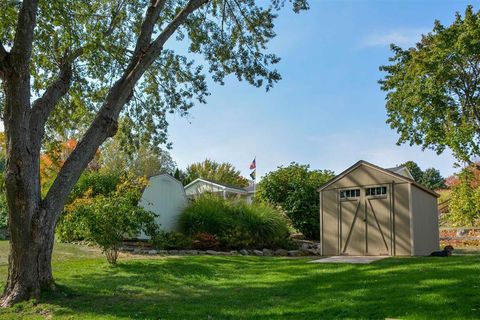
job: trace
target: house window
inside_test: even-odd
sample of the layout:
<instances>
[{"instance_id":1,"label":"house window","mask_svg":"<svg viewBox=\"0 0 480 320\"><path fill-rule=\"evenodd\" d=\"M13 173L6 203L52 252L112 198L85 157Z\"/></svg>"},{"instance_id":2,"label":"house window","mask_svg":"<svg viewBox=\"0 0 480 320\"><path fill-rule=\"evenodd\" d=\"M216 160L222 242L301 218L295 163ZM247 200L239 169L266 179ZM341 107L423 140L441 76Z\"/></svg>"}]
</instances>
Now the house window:
<instances>
[{"instance_id":1,"label":"house window","mask_svg":"<svg viewBox=\"0 0 480 320\"><path fill-rule=\"evenodd\" d=\"M356 198L360 197L360 189L346 189L344 190L340 190L340 198L343 199Z\"/></svg>"},{"instance_id":2,"label":"house window","mask_svg":"<svg viewBox=\"0 0 480 320\"><path fill-rule=\"evenodd\" d=\"M381 186L377 187L374 187L366 188L366 196L385 196L387 193L387 187L385 186Z\"/></svg>"}]
</instances>

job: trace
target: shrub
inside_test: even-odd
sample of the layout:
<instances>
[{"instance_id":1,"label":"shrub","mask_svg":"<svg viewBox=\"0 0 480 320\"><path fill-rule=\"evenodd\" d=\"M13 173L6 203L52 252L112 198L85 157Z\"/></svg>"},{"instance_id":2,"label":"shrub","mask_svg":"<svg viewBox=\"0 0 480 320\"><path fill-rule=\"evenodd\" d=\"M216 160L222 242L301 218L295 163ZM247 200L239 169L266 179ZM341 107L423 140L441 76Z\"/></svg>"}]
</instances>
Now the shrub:
<instances>
[{"instance_id":1,"label":"shrub","mask_svg":"<svg viewBox=\"0 0 480 320\"><path fill-rule=\"evenodd\" d=\"M188 235L193 236L202 232L219 235L225 230L230 229L234 226L234 222L231 212L231 206L222 198L216 195L207 193L200 196L185 209L181 215L179 221L182 230Z\"/></svg>"},{"instance_id":2,"label":"shrub","mask_svg":"<svg viewBox=\"0 0 480 320\"><path fill-rule=\"evenodd\" d=\"M241 227L251 240L253 246L262 247L275 247L279 245L288 237L289 233L286 220L279 211L268 205L262 204L249 205L243 202L238 202L233 205L241 219Z\"/></svg>"},{"instance_id":3,"label":"shrub","mask_svg":"<svg viewBox=\"0 0 480 320\"><path fill-rule=\"evenodd\" d=\"M73 202L66 205L62 214L59 219L56 229L56 237L61 242L70 242L88 240L88 234L85 223L86 213L92 204L94 199L87 196L79 199L75 199Z\"/></svg>"},{"instance_id":4,"label":"shrub","mask_svg":"<svg viewBox=\"0 0 480 320\"><path fill-rule=\"evenodd\" d=\"M191 236L196 236L203 233L215 236L219 241L221 246L225 248L266 247L281 247L285 242L289 234L286 220L282 213L270 206L265 204L248 205L242 201L236 201L226 200L218 196L210 194L206 194L199 197L184 210L179 220L182 231Z\"/></svg>"},{"instance_id":5,"label":"shrub","mask_svg":"<svg viewBox=\"0 0 480 320\"><path fill-rule=\"evenodd\" d=\"M480 187L476 184L474 173L467 169L465 169L458 175L459 181L454 187L453 185L451 195L449 206L450 211L445 218L452 226L478 226L480 221Z\"/></svg>"},{"instance_id":6,"label":"shrub","mask_svg":"<svg viewBox=\"0 0 480 320\"><path fill-rule=\"evenodd\" d=\"M80 208L84 224L88 238L101 247L102 251L106 254L107 260L110 264L116 264L119 248L122 244L124 238L129 238L137 236L142 230L147 236L155 237L158 228L154 220L156 215L132 204L128 198L119 195L107 197L99 196L90 204Z\"/></svg>"},{"instance_id":7,"label":"shrub","mask_svg":"<svg viewBox=\"0 0 480 320\"><path fill-rule=\"evenodd\" d=\"M177 249L187 249L192 247L192 239L189 237L179 232L159 232L158 234L151 238L152 243L155 248L164 250Z\"/></svg>"},{"instance_id":8,"label":"shrub","mask_svg":"<svg viewBox=\"0 0 480 320\"><path fill-rule=\"evenodd\" d=\"M285 212L295 228L299 231L303 233L306 238L315 240L319 240L319 197L318 188L334 176L334 172L327 170L310 170L309 165L301 165L296 163L292 163L287 167L280 167L276 170L267 174L258 185L256 196L257 200L282 208Z\"/></svg>"},{"instance_id":9,"label":"shrub","mask_svg":"<svg viewBox=\"0 0 480 320\"><path fill-rule=\"evenodd\" d=\"M115 191L117 187L121 180L120 174L115 173L86 172L82 174L72 190L69 196L69 201L72 201L78 198L82 197L88 192L91 197L94 197L98 195L107 195Z\"/></svg>"},{"instance_id":10,"label":"shrub","mask_svg":"<svg viewBox=\"0 0 480 320\"><path fill-rule=\"evenodd\" d=\"M219 247L220 243L216 236L208 233L207 232L204 232L200 233L195 236L195 240L193 242L193 246L195 249L206 250L210 249L211 250L217 249Z\"/></svg>"},{"instance_id":11,"label":"shrub","mask_svg":"<svg viewBox=\"0 0 480 320\"><path fill-rule=\"evenodd\" d=\"M57 227L57 235L61 241L88 240L97 243L106 255L109 263L115 264L118 256L118 249L125 238L136 237L141 231L151 237L156 238L158 231L158 227L155 222L155 214L137 206L143 188L146 184L146 179L125 177L121 180L115 180L113 175L106 178L92 175L87 180L93 184L89 185L81 183L77 190L85 190L80 196L67 205Z\"/></svg>"},{"instance_id":12,"label":"shrub","mask_svg":"<svg viewBox=\"0 0 480 320\"><path fill-rule=\"evenodd\" d=\"M59 241L66 242L89 240L85 222L86 214L97 197L122 197L124 201L128 201L132 206L136 206L141 196L142 191L147 182L145 178L136 178L129 176L120 177L119 174L91 172L87 172L82 175L69 196L69 201L66 205L56 227L56 234Z\"/></svg>"}]
</instances>

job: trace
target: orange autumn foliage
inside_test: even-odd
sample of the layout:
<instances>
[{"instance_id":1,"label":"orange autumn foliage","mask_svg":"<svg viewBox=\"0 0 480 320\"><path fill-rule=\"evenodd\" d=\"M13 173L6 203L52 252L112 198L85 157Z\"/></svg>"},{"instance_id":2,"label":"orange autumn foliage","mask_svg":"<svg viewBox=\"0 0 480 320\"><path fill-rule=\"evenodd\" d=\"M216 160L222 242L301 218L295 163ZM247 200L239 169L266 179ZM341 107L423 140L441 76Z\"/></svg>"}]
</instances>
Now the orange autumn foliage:
<instances>
[{"instance_id":1,"label":"orange autumn foliage","mask_svg":"<svg viewBox=\"0 0 480 320\"><path fill-rule=\"evenodd\" d=\"M68 157L75 148L77 144L77 140L73 139L69 139L64 142L58 144L51 148L40 156L40 175L41 183L42 187L43 187L54 179ZM98 160L100 153L98 149L94 158L89 164L87 170L98 170L99 168Z\"/></svg>"}]
</instances>

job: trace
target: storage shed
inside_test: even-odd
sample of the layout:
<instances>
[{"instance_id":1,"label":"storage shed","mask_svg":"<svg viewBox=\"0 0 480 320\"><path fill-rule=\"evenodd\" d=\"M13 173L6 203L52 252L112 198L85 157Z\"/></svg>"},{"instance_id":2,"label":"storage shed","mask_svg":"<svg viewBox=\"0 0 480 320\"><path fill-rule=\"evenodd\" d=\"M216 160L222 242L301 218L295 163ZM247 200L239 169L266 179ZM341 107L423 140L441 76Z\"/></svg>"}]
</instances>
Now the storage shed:
<instances>
[{"instance_id":1,"label":"storage shed","mask_svg":"<svg viewBox=\"0 0 480 320\"><path fill-rule=\"evenodd\" d=\"M150 177L147 186L144 190L140 200L139 205L148 210L153 212L158 215L155 219L156 223L160 225L160 229L167 232L172 231L177 231L178 229L177 221L181 213L188 203L187 197L184 189L182 183L170 175L166 174L162 174L156 176ZM145 238L145 235L141 234L140 238Z\"/></svg>"},{"instance_id":2,"label":"storage shed","mask_svg":"<svg viewBox=\"0 0 480 320\"><path fill-rule=\"evenodd\" d=\"M358 162L319 188L320 196L320 231L321 255L412 255L419 256L428 255L439 248L439 231L437 202L438 194L414 181L406 168L399 167L390 169L385 169L362 160Z\"/></svg>"}]
</instances>

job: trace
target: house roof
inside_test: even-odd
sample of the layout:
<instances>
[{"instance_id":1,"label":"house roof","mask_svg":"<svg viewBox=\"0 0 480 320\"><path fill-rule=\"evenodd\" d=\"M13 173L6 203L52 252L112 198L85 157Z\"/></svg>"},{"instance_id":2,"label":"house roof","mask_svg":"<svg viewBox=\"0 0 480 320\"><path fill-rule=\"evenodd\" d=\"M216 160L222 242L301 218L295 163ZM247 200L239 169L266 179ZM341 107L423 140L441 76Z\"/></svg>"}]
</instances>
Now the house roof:
<instances>
[{"instance_id":1,"label":"house roof","mask_svg":"<svg viewBox=\"0 0 480 320\"><path fill-rule=\"evenodd\" d=\"M318 189L319 192L323 190L351 172L360 166L364 165L392 176L414 185L420 189L438 198L439 194L428 188L418 183L412 179L398 173L403 167L398 167L387 169L378 166L363 160L361 160L356 163L339 174L323 185Z\"/></svg>"},{"instance_id":2,"label":"house roof","mask_svg":"<svg viewBox=\"0 0 480 320\"><path fill-rule=\"evenodd\" d=\"M255 191L255 186L253 183L248 186L243 189L248 193L254 193Z\"/></svg>"},{"instance_id":3,"label":"house roof","mask_svg":"<svg viewBox=\"0 0 480 320\"><path fill-rule=\"evenodd\" d=\"M246 193L246 190L243 188L235 186L224 184L219 183L205 179L201 178L198 178L193 181L185 186L184 188L186 189L190 187L199 182L200 182L228 190L235 192L242 193Z\"/></svg>"},{"instance_id":4,"label":"house roof","mask_svg":"<svg viewBox=\"0 0 480 320\"><path fill-rule=\"evenodd\" d=\"M404 166L398 166L396 167L390 168L386 168L386 170L402 175L407 177L413 180L415 180L414 179L408 167ZM406 173L406 175L401 173L402 171Z\"/></svg>"}]
</instances>

